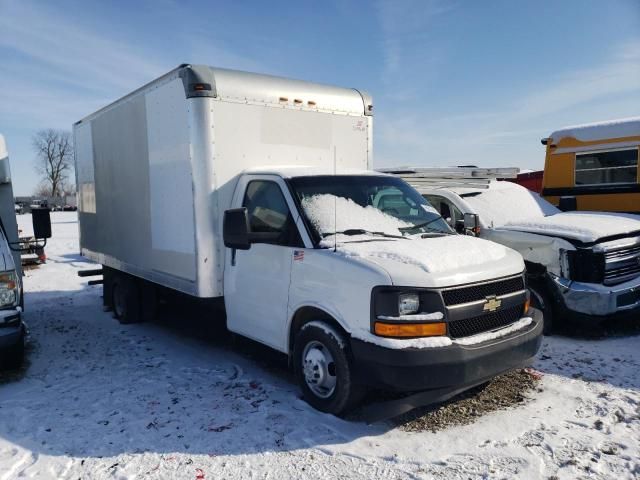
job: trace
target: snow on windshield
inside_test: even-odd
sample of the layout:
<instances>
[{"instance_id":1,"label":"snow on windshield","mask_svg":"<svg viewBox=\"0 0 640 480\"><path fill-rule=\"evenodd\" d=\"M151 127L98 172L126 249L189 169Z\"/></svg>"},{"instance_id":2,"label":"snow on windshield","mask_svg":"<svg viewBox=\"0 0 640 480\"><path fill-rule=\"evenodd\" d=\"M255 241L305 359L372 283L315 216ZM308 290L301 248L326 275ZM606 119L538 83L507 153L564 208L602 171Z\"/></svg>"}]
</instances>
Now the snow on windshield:
<instances>
[{"instance_id":1,"label":"snow on windshield","mask_svg":"<svg viewBox=\"0 0 640 480\"><path fill-rule=\"evenodd\" d=\"M482 221L485 225L496 227L504 225L515 220L541 218L561 212L557 208L542 198L537 194L519 185L509 182L497 181L491 183L490 188L476 195L463 196L464 200L479 214Z\"/></svg>"},{"instance_id":2,"label":"snow on windshield","mask_svg":"<svg viewBox=\"0 0 640 480\"><path fill-rule=\"evenodd\" d=\"M350 229L360 229L378 232L382 232L393 235L401 235L399 228L414 225L401 220L370 205L364 207L349 199L329 194L318 194L302 199L302 205L309 219L320 234L329 234Z\"/></svg>"}]
</instances>

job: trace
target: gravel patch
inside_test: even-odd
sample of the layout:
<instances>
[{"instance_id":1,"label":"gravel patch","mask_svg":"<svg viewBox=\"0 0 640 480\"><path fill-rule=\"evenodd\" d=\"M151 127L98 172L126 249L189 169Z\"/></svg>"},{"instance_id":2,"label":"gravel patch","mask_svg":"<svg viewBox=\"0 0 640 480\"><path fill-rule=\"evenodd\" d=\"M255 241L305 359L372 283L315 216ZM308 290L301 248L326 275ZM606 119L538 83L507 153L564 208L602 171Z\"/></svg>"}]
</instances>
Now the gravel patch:
<instances>
[{"instance_id":1,"label":"gravel patch","mask_svg":"<svg viewBox=\"0 0 640 480\"><path fill-rule=\"evenodd\" d=\"M403 430L412 432L427 431L435 432L452 426L472 424L478 417L493 411L505 409L522 404L530 399L530 395L536 391L542 391L539 382L540 377L534 372L519 370L495 378L488 383L465 392L446 403L438 407L433 406L416 409L395 419L394 424Z\"/></svg>"}]
</instances>

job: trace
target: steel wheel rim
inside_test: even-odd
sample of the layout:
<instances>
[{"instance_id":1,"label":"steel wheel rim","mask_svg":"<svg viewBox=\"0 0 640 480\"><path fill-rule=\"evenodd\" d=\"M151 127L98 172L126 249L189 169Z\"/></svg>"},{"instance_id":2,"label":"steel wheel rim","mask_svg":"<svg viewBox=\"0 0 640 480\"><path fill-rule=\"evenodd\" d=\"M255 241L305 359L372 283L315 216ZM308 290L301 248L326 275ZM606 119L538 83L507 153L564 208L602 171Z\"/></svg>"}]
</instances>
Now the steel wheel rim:
<instances>
[{"instance_id":1,"label":"steel wheel rim","mask_svg":"<svg viewBox=\"0 0 640 480\"><path fill-rule=\"evenodd\" d=\"M321 398L328 398L334 393L337 382L334 359L327 347L320 342L315 340L308 343L305 347L302 355L303 371L305 382L309 389L317 396Z\"/></svg>"}]
</instances>

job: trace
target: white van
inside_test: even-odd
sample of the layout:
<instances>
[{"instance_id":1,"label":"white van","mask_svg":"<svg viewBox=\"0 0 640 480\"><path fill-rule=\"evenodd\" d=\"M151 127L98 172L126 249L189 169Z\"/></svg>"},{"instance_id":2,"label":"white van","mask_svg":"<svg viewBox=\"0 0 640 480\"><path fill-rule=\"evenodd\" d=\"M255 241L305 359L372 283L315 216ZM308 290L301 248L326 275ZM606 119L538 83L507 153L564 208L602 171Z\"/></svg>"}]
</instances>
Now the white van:
<instances>
[{"instance_id":1,"label":"white van","mask_svg":"<svg viewBox=\"0 0 640 480\"><path fill-rule=\"evenodd\" d=\"M365 92L269 76L186 64L74 124L82 254L103 265L105 302L124 323L152 317L158 296L170 289L223 306L228 329L288 354L307 401L320 410L339 414L355 402L365 385L403 391L434 390L433 401L529 363L539 349L542 324L540 311L529 308L522 256L503 246L456 234L416 191L400 179L370 171L372 102Z\"/></svg>"}]
</instances>

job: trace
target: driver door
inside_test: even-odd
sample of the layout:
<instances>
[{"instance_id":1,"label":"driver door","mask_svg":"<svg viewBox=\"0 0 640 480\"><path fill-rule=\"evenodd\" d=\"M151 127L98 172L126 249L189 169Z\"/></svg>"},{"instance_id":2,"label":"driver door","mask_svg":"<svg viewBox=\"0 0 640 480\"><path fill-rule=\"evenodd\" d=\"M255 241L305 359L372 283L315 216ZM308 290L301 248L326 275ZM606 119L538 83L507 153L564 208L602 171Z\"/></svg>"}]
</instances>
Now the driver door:
<instances>
[{"instance_id":1,"label":"driver door","mask_svg":"<svg viewBox=\"0 0 640 480\"><path fill-rule=\"evenodd\" d=\"M231 254L227 251L224 278L225 304L227 315L227 325L230 330L266 344L281 351L286 351L286 330L291 269L295 249L304 248L292 212L297 212L280 177L264 176L246 176L241 179L234 197L233 205L246 207L248 212L249 228L251 233L278 233L277 240L272 240L267 243L252 243L250 250L237 250L234 263Z\"/></svg>"}]
</instances>

